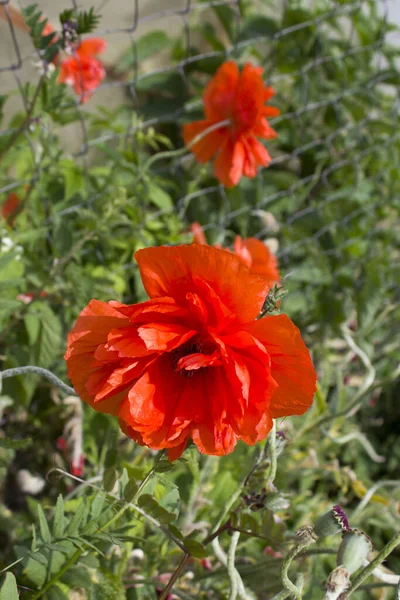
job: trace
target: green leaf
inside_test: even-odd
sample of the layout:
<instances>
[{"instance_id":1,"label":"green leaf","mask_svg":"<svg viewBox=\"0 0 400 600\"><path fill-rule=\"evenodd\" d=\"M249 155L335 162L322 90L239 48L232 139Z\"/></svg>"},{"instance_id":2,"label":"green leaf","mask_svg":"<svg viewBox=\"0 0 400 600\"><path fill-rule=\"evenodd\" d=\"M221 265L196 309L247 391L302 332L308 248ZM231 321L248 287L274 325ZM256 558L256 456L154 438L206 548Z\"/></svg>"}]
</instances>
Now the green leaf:
<instances>
[{"instance_id":1,"label":"green leaf","mask_svg":"<svg viewBox=\"0 0 400 600\"><path fill-rule=\"evenodd\" d=\"M137 60L139 64L143 61L171 47L172 42L168 35L163 30L154 30L142 36L137 42L136 46Z\"/></svg>"},{"instance_id":2,"label":"green leaf","mask_svg":"<svg viewBox=\"0 0 400 600\"><path fill-rule=\"evenodd\" d=\"M74 514L72 519L69 524L66 531L67 535L72 537L78 533L82 524L84 525L89 512L89 508L87 504L85 499L83 499L76 510Z\"/></svg>"},{"instance_id":3,"label":"green leaf","mask_svg":"<svg viewBox=\"0 0 400 600\"><path fill-rule=\"evenodd\" d=\"M190 539L186 539L184 542L185 549L186 549L188 553L197 558L201 558L206 557L208 553L206 549L203 544L202 544L196 540Z\"/></svg>"},{"instance_id":4,"label":"green leaf","mask_svg":"<svg viewBox=\"0 0 400 600\"><path fill-rule=\"evenodd\" d=\"M67 584L72 588L82 588L87 590L91 588L92 583L93 583L89 572L87 568L82 566L73 566L61 577L61 581Z\"/></svg>"},{"instance_id":5,"label":"green leaf","mask_svg":"<svg viewBox=\"0 0 400 600\"><path fill-rule=\"evenodd\" d=\"M85 187L85 182L84 175L82 170L73 160L69 159L63 159L60 163L60 168L64 178L65 200L68 200L79 192L83 191Z\"/></svg>"},{"instance_id":6,"label":"green leaf","mask_svg":"<svg viewBox=\"0 0 400 600\"><path fill-rule=\"evenodd\" d=\"M0 600L18 600L19 598L18 590L15 576L11 572L7 572L3 583L0 590Z\"/></svg>"},{"instance_id":7,"label":"green leaf","mask_svg":"<svg viewBox=\"0 0 400 600\"><path fill-rule=\"evenodd\" d=\"M104 471L103 478L103 487L106 492L111 492L114 488L117 479L117 475L116 471L113 467L109 467Z\"/></svg>"},{"instance_id":8,"label":"green leaf","mask_svg":"<svg viewBox=\"0 0 400 600\"><path fill-rule=\"evenodd\" d=\"M12 450L18 450L24 448L28 446L32 443L32 439L22 439L14 440L6 438L0 438L0 448L2 448Z\"/></svg>"},{"instance_id":9,"label":"green leaf","mask_svg":"<svg viewBox=\"0 0 400 600\"><path fill-rule=\"evenodd\" d=\"M29 323L30 335L33 335L35 340L32 346L32 361L39 366L46 368L50 367L57 356L62 340L62 331L61 324L58 317L54 313L50 306L43 302L33 302L29 307L29 313L35 317L40 321L38 334L34 328L38 326L33 324L33 318Z\"/></svg>"},{"instance_id":10,"label":"green leaf","mask_svg":"<svg viewBox=\"0 0 400 600\"><path fill-rule=\"evenodd\" d=\"M158 520L161 524L168 524L175 519L175 514L169 512L159 505L157 501L149 494L142 494L138 500L138 505L145 511Z\"/></svg>"},{"instance_id":11,"label":"green leaf","mask_svg":"<svg viewBox=\"0 0 400 600\"><path fill-rule=\"evenodd\" d=\"M239 38L240 41L249 40L260 37L267 38L272 38L276 34L279 29L276 21L270 18L263 16L256 16L258 17L253 17L247 21L245 23L243 27L240 31Z\"/></svg>"},{"instance_id":12,"label":"green leaf","mask_svg":"<svg viewBox=\"0 0 400 600\"><path fill-rule=\"evenodd\" d=\"M60 494L57 499L56 507L54 516L53 525L53 534L54 538L62 538L64 531L65 526L64 517L64 503L62 495Z\"/></svg>"},{"instance_id":13,"label":"green leaf","mask_svg":"<svg viewBox=\"0 0 400 600\"><path fill-rule=\"evenodd\" d=\"M42 508L40 504L37 505L37 510L39 522L40 533L42 538L45 543L51 543L52 538L48 523L46 517Z\"/></svg>"},{"instance_id":14,"label":"green leaf","mask_svg":"<svg viewBox=\"0 0 400 600\"><path fill-rule=\"evenodd\" d=\"M148 182L148 188L149 198L151 202L157 206L160 210L167 211L172 210L173 206L173 203L170 195L165 192L162 188L151 182Z\"/></svg>"},{"instance_id":15,"label":"green leaf","mask_svg":"<svg viewBox=\"0 0 400 600\"><path fill-rule=\"evenodd\" d=\"M94 9L92 6L89 11L83 11L78 13L76 21L77 24L76 31L78 35L81 35L93 32L97 27L101 17L100 15L94 13Z\"/></svg>"},{"instance_id":16,"label":"green leaf","mask_svg":"<svg viewBox=\"0 0 400 600\"><path fill-rule=\"evenodd\" d=\"M372 325L376 315L382 305L384 292L383 285L383 270L381 260L376 260L368 262L364 270L364 283L362 288L357 297L358 322L360 329L367 329Z\"/></svg>"},{"instance_id":17,"label":"green leaf","mask_svg":"<svg viewBox=\"0 0 400 600\"><path fill-rule=\"evenodd\" d=\"M126 502L132 502L137 492L138 488L137 483L133 480L131 479L126 485L124 489L123 496Z\"/></svg>"}]
</instances>

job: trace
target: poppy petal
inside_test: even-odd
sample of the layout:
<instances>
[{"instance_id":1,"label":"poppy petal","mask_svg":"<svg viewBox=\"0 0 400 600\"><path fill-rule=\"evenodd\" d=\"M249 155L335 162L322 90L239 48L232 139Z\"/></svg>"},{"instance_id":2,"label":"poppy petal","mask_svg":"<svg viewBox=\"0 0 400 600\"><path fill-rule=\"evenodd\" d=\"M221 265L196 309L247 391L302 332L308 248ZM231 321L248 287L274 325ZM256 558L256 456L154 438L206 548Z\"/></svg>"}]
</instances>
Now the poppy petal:
<instances>
[{"instance_id":1,"label":"poppy petal","mask_svg":"<svg viewBox=\"0 0 400 600\"><path fill-rule=\"evenodd\" d=\"M186 146L190 146L190 149L194 154L198 162L202 163L206 163L214 156L218 149L225 141L227 134L227 126L222 126L213 130L197 142L193 144L194 139L216 123L208 120L204 121L198 121L183 125L183 136Z\"/></svg>"},{"instance_id":2,"label":"poppy petal","mask_svg":"<svg viewBox=\"0 0 400 600\"><path fill-rule=\"evenodd\" d=\"M107 44L105 40L101 38L97 38L93 37L94 38L88 38L82 41L79 45L77 49L77 55L82 56L88 57L97 55L103 52L106 48Z\"/></svg>"},{"instance_id":3,"label":"poppy petal","mask_svg":"<svg viewBox=\"0 0 400 600\"><path fill-rule=\"evenodd\" d=\"M138 263L143 283L147 293L152 299L165 295L174 297L182 306L187 302L186 297L189 292L197 293L204 300L204 291L200 289L196 283L196 278L206 283L236 317L239 322L249 322L259 314L269 288L267 282L259 276L254 274L235 256L229 252L204 245L193 244L173 247L156 247L140 250L135 253L135 258Z\"/></svg>"},{"instance_id":4,"label":"poppy petal","mask_svg":"<svg viewBox=\"0 0 400 600\"><path fill-rule=\"evenodd\" d=\"M203 229L199 223L195 222L191 224L190 230L193 235L193 239L194 243L201 244L207 244L207 242Z\"/></svg>"},{"instance_id":5,"label":"poppy petal","mask_svg":"<svg viewBox=\"0 0 400 600\"><path fill-rule=\"evenodd\" d=\"M244 248L249 254L251 258L251 267L252 271L262 276L266 277L271 285L280 281L280 276L278 268L278 262L276 257L266 245L262 241L255 238L247 238L242 240L241 241L241 251L242 253ZM235 247L235 253L238 254Z\"/></svg>"},{"instance_id":6,"label":"poppy petal","mask_svg":"<svg viewBox=\"0 0 400 600\"><path fill-rule=\"evenodd\" d=\"M203 96L205 114L207 119L216 122L229 118L231 106L235 96L239 79L239 70L237 64L233 61L226 61L221 66L206 87Z\"/></svg>"},{"instance_id":7,"label":"poppy petal","mask_svg":"<svg viewBox=\"0 0 400 600\"><path fill-rule=\"evenodd\" d=\"M268 316L249 324L246 328L253 336L264 344L271 359L271 373L278 386L272 397L269 410L273 418L294 415L300 415L306 412L312 404L316 386L316 375L309 352L303 341L299 330L285 314L273 316Z\"/></svg>"}]
</instances>

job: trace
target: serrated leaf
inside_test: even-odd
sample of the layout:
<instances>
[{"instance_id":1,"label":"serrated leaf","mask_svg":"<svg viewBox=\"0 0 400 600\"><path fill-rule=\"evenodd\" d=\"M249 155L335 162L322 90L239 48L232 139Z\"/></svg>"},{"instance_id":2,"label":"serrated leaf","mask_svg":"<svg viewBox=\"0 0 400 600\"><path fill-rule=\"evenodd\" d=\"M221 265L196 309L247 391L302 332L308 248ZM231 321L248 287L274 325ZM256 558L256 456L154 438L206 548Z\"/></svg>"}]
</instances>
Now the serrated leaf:
<instances>
[{"instance_id":1,"label":"serrated leaf","mask_svg":"<svg viewBox=\"0 0 400 600\"><path fill-rule=\"evenodd\" d=\"M103 477L103 487L106 492L111 492L114 488L117 478L117 474L116 470L112 467L108 467L104 472Z\"/></svg>"},{"instance_id":2,"label":"serrated leaf","mask_svg":"<svg viewBox=\"0 0 400 600\"><path fill-rule=\"evenodd\" d=\"M39 522L39 526L40 532L42 538L45 543L51 543L52 538L48 523L46 517L42 508L40 504L37 505L37 510Z\"/></svg>"},{"instance_id":3,"label":"serrated leaf","mask_svg":"<svg viewBox=\"0 0 400 600\"><path fill-rule=\"evenodd\" d=\"M18 590L16 581L15 577L12 573L8 572L6 575L0 590L0 600L18 600L19 598Z\"/></svg>"},{"instance_id":4,"label":"serrated leaf","mask_svg":"<svg viewBox=\"0 0 400 600\"><path fill-rule=\"evenodd\" d=\"M56 507L54 516L53 525L53 534L54 538L62 538L64 531L65 527L64 514L64 503L62 495L60 494L57 499Z\"/></svg>"}]
</instances>

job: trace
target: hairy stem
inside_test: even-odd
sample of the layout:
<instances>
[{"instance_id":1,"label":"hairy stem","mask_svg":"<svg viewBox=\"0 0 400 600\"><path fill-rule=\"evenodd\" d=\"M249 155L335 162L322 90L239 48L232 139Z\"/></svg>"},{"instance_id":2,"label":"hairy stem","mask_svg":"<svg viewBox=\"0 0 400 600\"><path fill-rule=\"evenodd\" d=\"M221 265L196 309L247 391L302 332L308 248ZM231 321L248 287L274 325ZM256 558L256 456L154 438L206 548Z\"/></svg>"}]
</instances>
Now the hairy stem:
<instances>
[{"instance_id":1,"label":"hairy stem","mask_svg":"<svg viewBox=\"0 0 400 600\"><path fill-rule=\"evenodd\" d=\"M36 366L25 366L21 367L11 368L4 371L0 372L0 381L7 378L21 375L26 374L34 374L39 375L45 378L49 381L54 385L69 395L77 396L76 392L72 387L68 386L50 371L46 369Z\"/></svg>"},{"instance_id":2,"label":"hairy stem","mask_svg":"<svg viewBox=\"0 0 400 600\"><path fill-rule=\"evenodd\" d=\"M302 590L300 586L294 584L289 578L288 573L293 560L317 539L311 528L307 527L302 527L296 534L298 538L298 542L293 547L283 561L281 572L281 578L284 589L294 596L298 600L302 600Z\"/></svg>"}]
</instances>

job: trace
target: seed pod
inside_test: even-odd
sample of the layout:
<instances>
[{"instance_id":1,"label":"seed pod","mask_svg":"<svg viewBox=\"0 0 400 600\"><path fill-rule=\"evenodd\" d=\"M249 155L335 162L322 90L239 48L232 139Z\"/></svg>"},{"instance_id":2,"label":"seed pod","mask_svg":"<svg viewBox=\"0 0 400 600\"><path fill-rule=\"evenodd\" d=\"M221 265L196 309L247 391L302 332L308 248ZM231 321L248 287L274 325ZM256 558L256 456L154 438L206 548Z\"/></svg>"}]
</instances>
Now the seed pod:
<instances>
[{"instance_id":1,"label":"seed pod","mask_svg":"<svg viewBox=\"0 0 400 600\"><path fill-rule=\"evenodd\" d=\"M349 525L347 515L339 505L335 505L332 509L320 517L315 523L314 530L317 536L321 538L343 532L349 529Z\"/></svg>"},{"instance_id":2,"label":"seed pod","mask_svg":"<svg viewBox=\"0 0 400 600\"><path fill-rule=\"evenodd\" d=\"M373 544L369 537L363 532L356 529L350 529L342 533L342 541L339 547L337 555L337 566L343 566L351 575L362 566L368 555L373 549Z\"/></svg>"}]
</instances>

